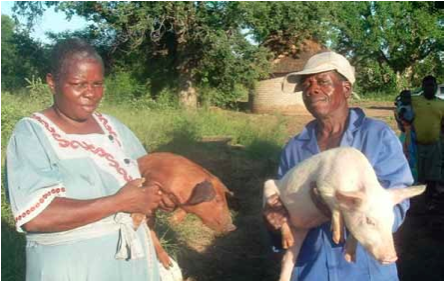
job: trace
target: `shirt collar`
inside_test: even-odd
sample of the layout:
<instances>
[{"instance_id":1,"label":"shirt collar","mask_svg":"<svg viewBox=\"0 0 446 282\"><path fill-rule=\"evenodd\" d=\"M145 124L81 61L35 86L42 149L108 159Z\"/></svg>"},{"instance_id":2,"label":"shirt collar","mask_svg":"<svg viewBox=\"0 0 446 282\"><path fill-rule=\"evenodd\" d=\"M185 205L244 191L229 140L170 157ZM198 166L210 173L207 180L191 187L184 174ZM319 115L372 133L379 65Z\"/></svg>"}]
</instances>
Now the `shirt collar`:
<instances>
[{"instance_id":1,"label":"shirt collar","mask_svg":"<svg viewBox=\"0 0 446 282\"><path fill-rule=\"evenodd\" d=\"M342 146L345 138L349 139L355 131L359 129L363 123L365 119L365 114L363 110L359 108L350 108L349 111L348 124L343 136L341 143ZM315 119L305 126L301 133L296 137L296 141L302 141L304 142L309 140L316 139L316 127L317 123Z\"/></svg>"}]
</instances>

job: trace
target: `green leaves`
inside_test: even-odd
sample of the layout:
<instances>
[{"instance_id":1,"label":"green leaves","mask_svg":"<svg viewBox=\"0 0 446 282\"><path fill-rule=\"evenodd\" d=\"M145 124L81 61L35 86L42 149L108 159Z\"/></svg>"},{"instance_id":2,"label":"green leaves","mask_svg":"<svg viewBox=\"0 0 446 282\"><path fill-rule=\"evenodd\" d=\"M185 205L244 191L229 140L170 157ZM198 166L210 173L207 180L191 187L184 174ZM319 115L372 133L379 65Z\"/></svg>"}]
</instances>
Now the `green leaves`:
<instances>
[{"instance_id":1,"label":"green leaves","mask_svg":"<svg viewBox=\"0 0 446 282\"><path fill-rule=\"evenodd\" d=\"M358 79L358 84L367 90L393 89L395 91L404 87L413 87L420 84L421 80L425 75L432 74L442 77L442 72L436 71L443 63L444 35L443 10L436 9L433 2L398 2L390 1L384 2L339 2L332 13L332 21L335 27L333 42L334 49L352 56L353 61L357 63ZM421 70L427 68L419 66L425 65L428 60L432 68L426 72Z\"/></svg>"},{"instance_id":2,"label":"green leaves","mask_svg":"<svg viewBox=\"0 0 446 282\"><path fill-rule=\"evenodd\" d=\"M256 2L214 1L191 2L187 1L168 2L164 1L59 1L20 1L15 4L15 12L28 18L31 25L49 6L66 13L67 18L77 15L96 22L89 30L73 34L89 38L99 49L112 73L121 70L128 72L137 83L143 85L150 80L153 97L164 88L181 90L181 80L187 78L191 88L217 88L218 101L235 102L238 84L248 89L259 79L267 78L271 71L271 61L281 55L299 58L301 43L305 40L320 44L347 56L357 69L357 87L367 91L396 91L402 87L417 87L425 75L432 74L442 78L444 57L444 25L443 10L436 7L434 2L359 1L355 2L267 1ZM3 31L3 26L7 29L10 24L2 24L2 47L10 33ZM13 50L6 45L2 50L2 55ZM248 35L254 39L255 45L248 41ZM2 79L4 74L2 60Z\"/></svg>"}]
</instances>

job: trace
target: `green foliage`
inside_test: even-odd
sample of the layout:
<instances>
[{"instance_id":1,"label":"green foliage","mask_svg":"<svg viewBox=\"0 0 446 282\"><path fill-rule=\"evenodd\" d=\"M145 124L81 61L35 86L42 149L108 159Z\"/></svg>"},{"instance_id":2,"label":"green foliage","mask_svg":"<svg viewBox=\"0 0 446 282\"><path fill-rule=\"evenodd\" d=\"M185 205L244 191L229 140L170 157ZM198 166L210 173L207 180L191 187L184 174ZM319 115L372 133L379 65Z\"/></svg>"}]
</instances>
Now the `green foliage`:
<instances>
[{"instance_id":1,"label":"green foliage","mask_svg":"<svg viewBox=\"0 0 446 282\"><path fill-rule=\"evenodd\" d=\"M123 71L119 71L112 74L105 79L106 92L105 99L107 102L120 103L127 103L132 100L139 97L143 96L148 90L148 85L144 85L139 83L136 79L131 76L131 73Z\"/></svg>"},{"instance_id":2,"label":"green foliage","mask_svg":"<svg viewBox=\"0 0 446 282\"><path fill-rule=\"evenodd\" d=\"M107 42L113 52L113 64L133 72L131 77L138 80L143 85L149 78L152 84L152 95L156 96L160 90L174 86L180 92L186 80L193 87L206 83L221 90L222 95L231 95L236 85L241 84L249 87L256 80L268 74L268 50L252 46L241 33L241 25L242 15L238 13L238 2L77 2L73 1L59 2L47 1L43 3L17 2L16 7L18 13L32 18L32 12L54 6L69 16L76 14L89 19L94 19L101 24L91 28L102 38L101 42ZM222 98L219 100L232 100L229 98Z\"/></svg>"},{"instance_id":3,"label":"green foliage","mask_svg":"<svg viewBox=\"0 0 446 282\"><path fill-rule=\"evenodd\" d=\"M15 24L12 19L5 15L2 15L2 23L1 27L2 31L1 41L1 54L2 58L1 63L1 77L2 75L1 86L2 90L14 90L26 86L25 78L33 76L40 77L44 77L47 64L47 49L39 43L32 40L27 32Z\"/></svg>"},{"instance_id":4,"label":"green foliage","mask_svg":"<svg viewBox=\"0 0 446 282\"><path fill-rule=\"evenodd\" d=\"M209 136L232 136L232 144L239 144L247 147L247 152L250 156L255 157L269 158L273 154L278 155L282 144L287 137L285 129L280 118L269 119L258 122L254 119L247 118L241 113L236 113L232 114L225 112L207 110L189 111L177 109L164 109L136 108L132 105L114 105L104 104L101 108L101 110L117 117L132 129L149 151L156 150L163 146L172 145L169 149L196 144L202 137ZM262 142L265 146L259 146Z\"/></svg>"},{"instance_id":5,"label":"green foliage","mask_svg":"<svg viewBox=\"0 0 446 282\"><path fill-rule=\"evenodd\" d=\"M28 89L31 100L43 108L49 107L53 102L53 95L47 84L43 82L41 78L35 78L33 75L31 79L25 78L25 82L26 81L28 85L25 87Z\"/></svg>"},{"instance_id":6,"label":"green foliage","mask_svg":"<svg viewBox=\"0 0 446 282\"><path fill-rule=\"evenodd\" d=\"M225 92L221 90L207 86L203 86L199 88L199 94L200 102L203 107L208 107L213 105L225 108L230 108L234 109L236 106L236 102L240 100L247 100L248 94L248 89L240 84L236 84L232 91Z\"/></svg>"},{"instance_id":7,"label":"green foliage","mask_svg":"<svg viewBox=\"0 0 446 282\"><path fill-rule=\"evenodd\" d=\"M22 109L19 104L10 104L6 102L7 98L6 97L12 95L5 91L2 95L1 119L1 131L2 149L7 147L6 145L11 135L13 129L18 120L23 116Z\"/></svg>"},{"instance_id":8,"label":"green foliage","mask_svg":"<svg viewBox=\"0 0 446 282\"><path fill-rule=\"evenodd\" d=\"M352 57L358 73L358 84L368 91L392 89L396 91L406 87L413 87L419 85L423 77L429 74L439 77L443 77L444 53L444 20L443 16L444 10L436 8L434 2L417 2L373 1L371 2L336 2L333 7L331 20L334 26L332 36L333 48Z\"/></svg>"},{"instance_id":9,"label":"green foliage","mask_svg":"<svg viewBox=\"0 0 446 282\"><path fill-rule=\"evenodd\" d=\"M163 110L175 109L179 109L179 105L178 96L173 94L173 91L167 88L162 89L156 98L156 106L152 108Z\"/></svg>"},{"instance_id":10,"label":"green foliage","mask_svg":"<svg viewBox=\"0 0 446 282\"><path fill-rule=\"evenodd\" d=\"M255 40L275 53L275 56L286 53L291 53L293 45L298 46L305 39L311 39L321 43L324 43L327 36L328 24L327 20L332 2L318 2L304 1L300 2L276 1L262 1L257 3L244 2L240 2L240 10L243 15L243 24L249 29Z\"/></svg>"},{"instance_id":11,"label":"green foliage","mask_svg":"<svg viewBox=\"0 0 446 282\"><path fill-rule=\"evenodd\" d=\"M268 77L271 71L270 61L281 53L299 57L299 43L307 38L348 56L356 68L358 92L396 92L402 88L418 86L425 75L431 74L443 80L444 58L444 25L443 10L434 2L382 2L378 1L354 2L231 2L211 1L195 2L129 1L125 2L71 1L17 1L14 8L17 14L28 18L31 25L49 6L66 13L67 17L78 15L97 22L85 30L73 33L53 34L52 38L56 40L75 35L89 40L98 48L117 85L117 90L112 89L109 94L110 100L119 101L141 97L149 106L165 88L175 95L189 87L201 89L190 93L200 93L202 104L214 104L231 108L240 96L240 85L249 89L256 81ZM2 17L2 56L14 59L2 61L2 87L14 88L24 84L24 78L43 73L44 59L32 60L36 58L47 58L44 48L32 42L25 32L20 32L11 21ZM247 40L247 35L255 40L254 45Z\"/></svg>"}]
</instances>

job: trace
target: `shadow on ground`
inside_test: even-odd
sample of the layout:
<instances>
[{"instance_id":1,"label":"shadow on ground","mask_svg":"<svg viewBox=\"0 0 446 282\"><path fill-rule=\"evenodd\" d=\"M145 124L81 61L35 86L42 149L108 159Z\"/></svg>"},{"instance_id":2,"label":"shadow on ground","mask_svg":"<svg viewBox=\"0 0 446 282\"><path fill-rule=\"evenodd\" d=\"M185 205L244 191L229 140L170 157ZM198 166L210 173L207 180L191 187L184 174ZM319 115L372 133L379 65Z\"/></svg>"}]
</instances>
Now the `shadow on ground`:
<instances>
[{"instance_id":1,"label":"shadow on ground","mask_svg":"<svg viewBox=\"0 0 446 282\"><path fill-rule=\"evenodd\" d=\"M278 155L281 148L263 140L254 140L251 145L244 148L228 145L226 141L220 142L216 141L206 142L194 141L183 134L186 132L176 132L171 142L157 149L157 151L166 151L180 154L201 165L221 179L229 189L235 193L235 197L229 200L229 205L235 215L234 220L237 230L225 236L217 237L208 245L207 239L203 238L205 246L199 251L184 242L172 242L180 245L177 255L177 260L187 280L278 280L279 266L270 259L269 239L261 217L263 183L268 177L272 177L275 173L277 163L273 157L262 158L256 153L262 150L269 151L271 155ZM170 240L174 241L176 236L171 234ZM200 242L200 238L194 238L194 242Z\"/></svg>"},{"instance_id":2,"label":"shadow on ground","mask_svg":"<svg viewBox=\"0 0 446 282\"><path fill-rule=\"evenodd\" d=\"M1 227L1 281L25 281L25 239L23 235L18 233L15 229L15 227L10 225L2 220Z\"/></svg>"},{"instance_id":3,"label":"shadow on ground","mask_svg":"<svg viewBox=\"0 0 446 282\"><path fill-rule=\"evenodd\" d=\"M400 279L407 281L444 281L444 216L443 212L436 211L432 213L425 213L425 202L424 195L422 195L411 199L411 207L403 224L395 235L395 243L399 258L397 265L398 267ZM443 211L443 207L441 207L440 211Z\"/></svg>"},{"instance_id":4,"label":"shadow on ground","mask_svg":"<svg viewBox=\"0 0 446 282\"><path fill-rule=\"evenodd\" d=\"M277 166L277 159L271 156L278 156L280 149L273 144L260 140L252 143L255 148L248 146L244 148L231 146L224 142L199 142L186 130L173 133L172 141L158 148L157 151L167 151L180 154L202 165L217 176L236 194L230 204L234 213L234 222L238 229L224 237L217 237L200 248L181 240L179 234L168 226L157 226L157 234L167 234L167 239L176 249L176 257L186 280L217 280L221 281L234 280L277 280L280 266L272 260L268 237L261 218L262 187L265 180L274 176ZM423 209L423 197L413 198L412 208L403 225L396 235L396 245L399 256L398 267L401 280L443 281L444 272L443 263L444 254L443 215L429 215L417 213ZM23 236L19 235L12 226L2 221L2 280L24 280L25 267L24 250L25 242ZM270 156L260 158L263 145L270 152ZM198 225L204 231L196 237L205 236L206 228ZM194 238L194 242L200 242L200 238Z\"/></svg>"}]
</instances>

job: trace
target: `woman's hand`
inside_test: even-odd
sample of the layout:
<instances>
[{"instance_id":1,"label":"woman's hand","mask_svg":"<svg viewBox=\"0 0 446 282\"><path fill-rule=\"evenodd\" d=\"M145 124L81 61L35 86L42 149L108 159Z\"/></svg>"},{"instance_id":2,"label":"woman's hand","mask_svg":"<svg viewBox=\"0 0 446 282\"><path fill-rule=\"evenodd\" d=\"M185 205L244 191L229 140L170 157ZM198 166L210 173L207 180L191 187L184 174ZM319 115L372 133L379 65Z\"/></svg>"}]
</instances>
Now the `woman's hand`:
<instances>
[{"instance_id":1,"label":"woman's hand","mask_svg":"<svg viewBox=\"0 0 446 282\"><path fill-rule=\"evenodd\" d=\"M119 192L115 194L116 200L120 206L120 210L123 212L132 213L141 213L146 215L150 215L159 205L161 201L162 197L162 193L159 186L155 184L150 184L144 185L145 179L141 177L140 179L136 179L129 182L119 190Z\"/></svg>"}]
</instances>

